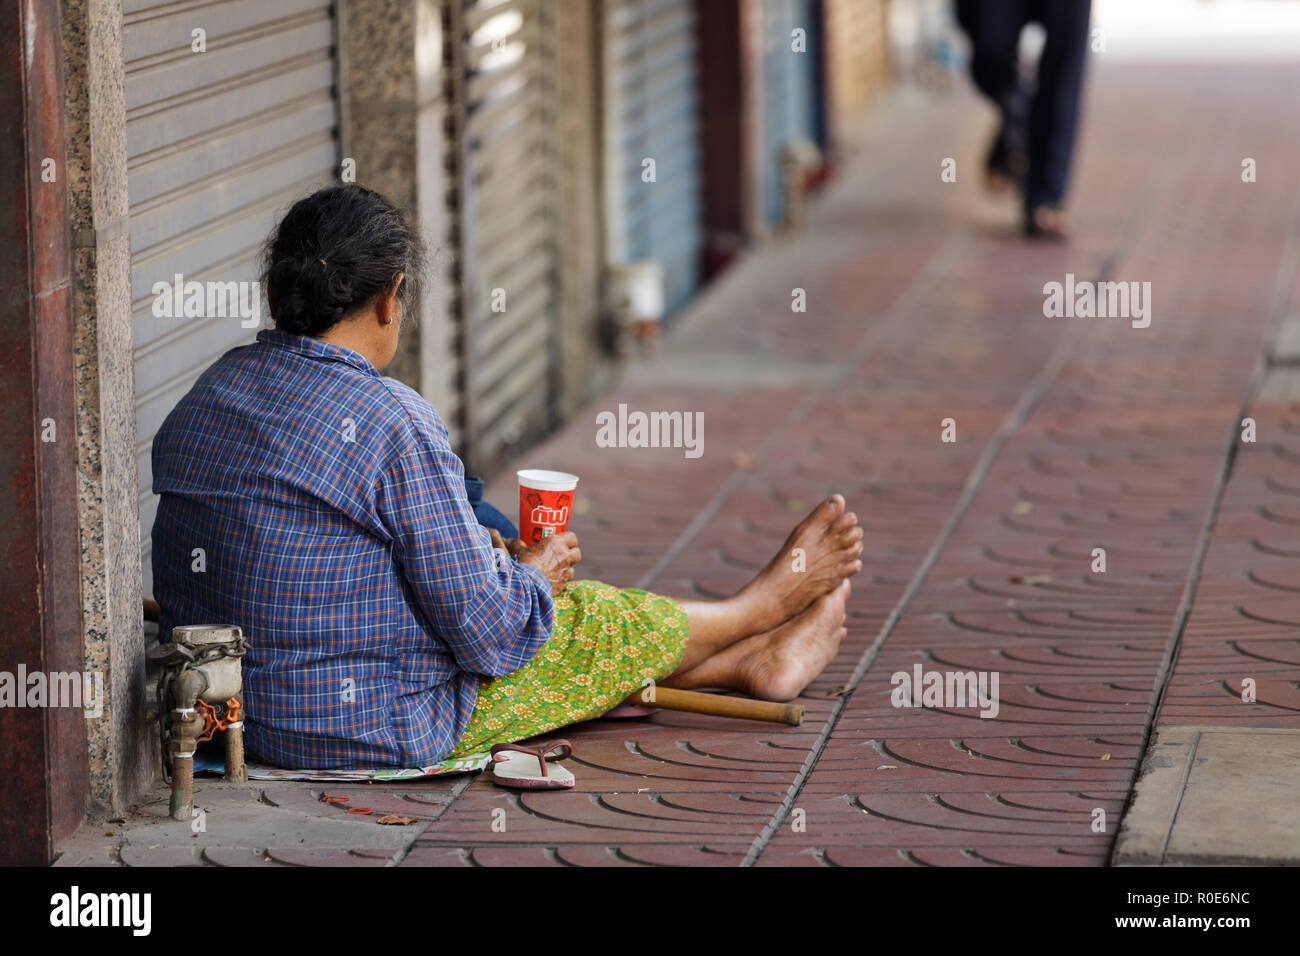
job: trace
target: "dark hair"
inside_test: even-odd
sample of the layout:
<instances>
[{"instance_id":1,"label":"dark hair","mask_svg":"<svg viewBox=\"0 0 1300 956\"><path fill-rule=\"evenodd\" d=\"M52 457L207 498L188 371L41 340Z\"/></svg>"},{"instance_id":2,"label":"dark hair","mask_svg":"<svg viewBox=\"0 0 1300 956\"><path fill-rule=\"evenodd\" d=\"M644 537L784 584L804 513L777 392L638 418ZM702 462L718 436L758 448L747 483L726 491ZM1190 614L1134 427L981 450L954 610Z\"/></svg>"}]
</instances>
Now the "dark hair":
<instances>
[{"instance_id":1,"label":"dark hair","mask_svg":"<svg viewBox=\"0 0 1300 956\"><path fill-rule=\"evenodd\" d=\"M409 307L425 265L423 243L397 207L378 193L355 184L325 187L293 204L265 246L263 274L271 314L278 329L300 335L318 336L336 324L344 315L391 288L398 273L406 275L398 294L404 308Z\"/></svg>"}]
</instances>

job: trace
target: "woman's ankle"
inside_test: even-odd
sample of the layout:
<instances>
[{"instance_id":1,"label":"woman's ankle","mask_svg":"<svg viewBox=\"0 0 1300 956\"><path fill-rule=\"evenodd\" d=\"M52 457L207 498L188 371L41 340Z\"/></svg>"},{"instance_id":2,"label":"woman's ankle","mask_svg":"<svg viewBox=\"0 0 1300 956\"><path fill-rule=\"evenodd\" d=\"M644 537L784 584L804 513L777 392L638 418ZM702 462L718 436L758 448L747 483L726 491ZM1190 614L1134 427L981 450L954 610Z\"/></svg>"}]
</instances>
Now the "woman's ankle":
<instances>
[{"instance_id":1,"label":"woman's ankle","mask_svg":"<svg viewBox=\"0 0 1300 956\"><path fill-rule=\"evenodd\" d=\"M779 626L789 617L782 594L775 588L767 584L760 583L756 578L729 599L736 602L738 617L744 624L745 637L769 631Z\"/></svg>"}]
</instances>

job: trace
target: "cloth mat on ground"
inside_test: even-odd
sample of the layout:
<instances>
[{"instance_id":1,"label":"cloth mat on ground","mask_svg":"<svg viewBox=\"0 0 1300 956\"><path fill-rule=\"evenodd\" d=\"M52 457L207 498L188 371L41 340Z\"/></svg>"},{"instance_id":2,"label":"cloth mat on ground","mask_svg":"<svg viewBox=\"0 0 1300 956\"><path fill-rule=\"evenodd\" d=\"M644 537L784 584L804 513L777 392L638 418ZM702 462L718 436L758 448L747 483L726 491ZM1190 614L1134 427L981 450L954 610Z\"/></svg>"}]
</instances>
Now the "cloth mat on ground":
<instances>
[{"instance_id":1,"label":"cloth mat on ground","mask_svg":"<svg viewBox=\"0 0 1300 956\"><path fill-rule=\"evenodd\" d=\"M485 751L448 759L430 767L302 770L287 769L251 762L246 763L249 780L261 780L344 782L391 782L415 780L444 775L481 771L491 762L490 754ZM200 747L194 755L194 774L224 775L224 753L221 747Z\"/></svg>"}]
</instances>

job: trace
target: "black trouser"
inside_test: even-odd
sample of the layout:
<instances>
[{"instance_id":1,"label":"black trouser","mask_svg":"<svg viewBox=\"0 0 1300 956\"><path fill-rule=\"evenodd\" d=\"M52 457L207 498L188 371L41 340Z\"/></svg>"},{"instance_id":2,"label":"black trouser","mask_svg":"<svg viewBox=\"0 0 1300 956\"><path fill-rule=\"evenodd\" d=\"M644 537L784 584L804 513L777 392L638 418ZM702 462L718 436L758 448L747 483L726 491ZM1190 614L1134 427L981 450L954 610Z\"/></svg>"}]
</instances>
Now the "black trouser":
<instances>
[{"instance_id":1,"label":"black trouser","mask_svg":"<svg viewBox=\"0 0 1300 956\"><path fill-rule=\"evenodd\" d=\"M976 85L1001 111L1003 126L1000 135L1003 146L1027 151L1028 163L1025 185L1026 208L1057 204L1064 198L1076 128L1084 65L1088 51L1090 0L957 0L957 19L970 38L973 49L971 71ZM1032 21L1043 24L1047 38L1038 64L1037 89L1032 93L1021 86L1018 55L1019 37L1024 26Z\"/></svg>"}]
</instances>

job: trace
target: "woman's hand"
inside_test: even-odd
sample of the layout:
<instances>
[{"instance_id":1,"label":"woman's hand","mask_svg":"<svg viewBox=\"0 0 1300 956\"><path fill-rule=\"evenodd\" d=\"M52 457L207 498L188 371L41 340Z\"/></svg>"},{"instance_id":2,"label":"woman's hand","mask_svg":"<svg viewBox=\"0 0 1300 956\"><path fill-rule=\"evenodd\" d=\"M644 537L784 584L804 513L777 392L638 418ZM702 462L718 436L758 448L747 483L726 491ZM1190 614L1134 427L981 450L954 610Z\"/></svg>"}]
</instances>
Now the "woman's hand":
<instances>
[{"instance_id":1,"label":"woman's hand","mask_svg":"<svg viewBox=\"0 0 1300 956\"><path fill-rule=\"evenodd\" d=\"M504 542L506 548L519 562L537 567L551 583L553 595L559 596L574 577L573 567L582 559L577 537L572 531L545 537L538 544L527 546L517 538Z\"/></svg>"}]
</instances>

